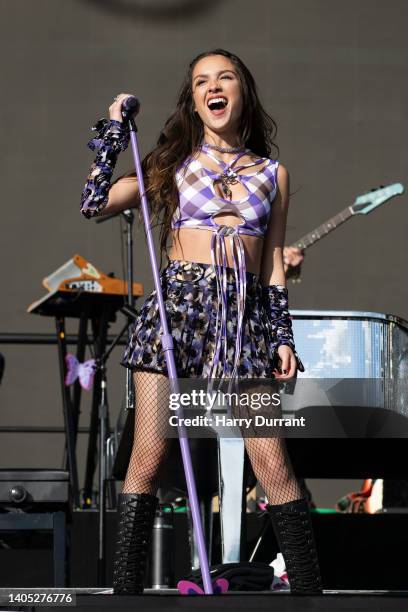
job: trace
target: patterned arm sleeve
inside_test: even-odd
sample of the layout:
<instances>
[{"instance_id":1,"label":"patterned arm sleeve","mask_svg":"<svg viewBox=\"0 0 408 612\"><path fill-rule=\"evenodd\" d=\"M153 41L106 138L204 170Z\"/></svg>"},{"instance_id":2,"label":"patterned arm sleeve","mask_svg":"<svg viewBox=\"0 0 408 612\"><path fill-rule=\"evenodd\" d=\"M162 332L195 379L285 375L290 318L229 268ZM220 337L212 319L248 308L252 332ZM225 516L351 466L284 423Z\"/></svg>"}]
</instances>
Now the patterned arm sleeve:
<instances>
[{"instance_id":1,"label":"patterned arm sleeve","mask_svg":"<svg viewBox=\"0 0 408 612\"><path fill-rule=\"evenodd\" d=\"M265 311L267 323L271 336L272 342L272 351L274 367L276 366L276 361L278 357L277 349L282 345L287 345L293 350L297 363L297 367L299 371L304 372L305 368L295 348L292 325L288 307L288 292L286 287L282 285L272 285L262 288L262 303Z\"/></svg>"},{"instance_id":2,"label":"patterned arm sleeve","mask_svg":"<svg viewBox=\"0 0 408 612\"><path fill-rule=\"evenodd\" d=\"M123 123L115 120L108 120L103 118L96 123L91 129L97 132L97 137L89 141L87 146L92 150L97 149L97 155L92 165L83 190L81 200L81 212L86 218L90 218L99 214L106 207L108 200L108 196L111 185L111 180L117 160L118 154L126 149L129 143L129 134L128 130Z\"/></svg>"}]
</instances>

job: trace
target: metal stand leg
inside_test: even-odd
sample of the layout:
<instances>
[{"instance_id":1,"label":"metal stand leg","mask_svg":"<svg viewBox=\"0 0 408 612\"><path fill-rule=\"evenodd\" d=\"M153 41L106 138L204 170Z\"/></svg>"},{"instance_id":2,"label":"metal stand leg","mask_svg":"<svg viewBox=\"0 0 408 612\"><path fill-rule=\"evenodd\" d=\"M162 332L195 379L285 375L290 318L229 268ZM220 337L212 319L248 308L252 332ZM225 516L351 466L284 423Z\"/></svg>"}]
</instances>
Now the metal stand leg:
<instances>
[{"instance_id":1,"label":"metal stand leg","mask_svg":"<svg viewBox=\"0 0 408 612\"><path fill-rule=\"evenodd\" d=\"M102 372L101 391L99 410L99 503L98 554L98 586L105 586L106 577L105 558L106 539L105 534L106 506L106 450L107 428L108 407L107 400L107 386L105 369L103 368Z\"/></svg>"},{"instance_id":2,"label":"metal stand leg","mask_svg":"<svg viewBox=\"0 0 408 612\"><path fill-rule=\"evenodd\" d=\"M65 426L67 455L70 481L74 503L77 508L79 505L79 494L78 475L75 448L75 427L72 408L72 404L69 390L65 385L66 368L65 363L66 349L65 320L62 318L56 318L56 324L60 372L60 382L62 391L63 407Z\"/></svg>"},{"instance_id":3,"label":"metal stand leg","mask_svg":"<svg viewBox=\"0 0 408 612\"><path fill-rule=\"evenodd\" d=\"M101 390L101 379L102 375L100 370L97 370L94 378L94 387L90 423L90 431L88 443L86 466L84 489L84 501L86 507L92 505L93 489L93 481L96 468L97 455L99 411ZM109 313L107 308L98 322L94 320L92 321L94 340L94 353L95 359L100 358L105 351L108 328Z\"/></svg>"},{"instance_id":4,"label":"metal stand leg","mask_svg":"<svg viewBox=\"0 0 408 612\"><path fill-rule=\"evenodd\" d=\"M80 316L78 335L78 342L76 356L79 363L84 362L85 355L87 335L88 319L88 315L85 313ZM76 446L76 442L79 422L80 414L80 405L82 392L82 388L77 378L74 385L73 398L73 408L74 434L75 448Z\"/></svg>"}]
</instances>

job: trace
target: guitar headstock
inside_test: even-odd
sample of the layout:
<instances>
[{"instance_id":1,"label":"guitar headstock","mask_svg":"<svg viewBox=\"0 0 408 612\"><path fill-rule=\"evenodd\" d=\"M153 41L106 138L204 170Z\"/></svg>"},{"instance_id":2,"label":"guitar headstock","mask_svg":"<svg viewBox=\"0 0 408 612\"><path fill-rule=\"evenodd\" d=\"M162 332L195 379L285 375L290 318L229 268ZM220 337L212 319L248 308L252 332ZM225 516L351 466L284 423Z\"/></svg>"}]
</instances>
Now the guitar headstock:
<instances>
[{"instance_id":1,"label":"guitar headstock","mask_svg":"<svg viewBox=\"0 0 408 612\"><path fill-rule=\"evenodd\" d=\"M394 197L403 193L404 191L404 186L400 183L395 183L384 187L380 187L372 190L356 198L354 204L350 207L353 214L366 214L370 212L375 208Z\"/></svg>"}]
</instances>

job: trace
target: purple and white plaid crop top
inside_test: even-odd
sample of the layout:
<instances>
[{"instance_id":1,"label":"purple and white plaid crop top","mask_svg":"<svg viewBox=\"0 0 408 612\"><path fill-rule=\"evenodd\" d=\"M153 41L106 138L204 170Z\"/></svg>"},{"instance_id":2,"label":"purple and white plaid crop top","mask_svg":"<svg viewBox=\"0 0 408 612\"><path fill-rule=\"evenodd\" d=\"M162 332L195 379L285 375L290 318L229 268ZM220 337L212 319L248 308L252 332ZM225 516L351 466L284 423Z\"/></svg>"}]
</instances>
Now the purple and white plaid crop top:
<instances>
[{"instance_id":1,"label":"purple and white plaid crop top","mask_svg":"<svg viewBox=\"0 0 408 612\"><path fill-rule=\"evenodd\" d=\"M243 218L242 224L236 226L239 233L257 236L261 236L265 234L269 217L271 204L276 195L278 162L261 158L262 165L260 170L247 174L239 173L245 168L260 165L260 160L242 165L237 165L238 160L248 154L248 150L240 153L229 165L217 158L205 144L200 147L220 168L219 172L206 167L197 159L188 158L176 172L176 181L179 192L179 206L175 212L172 222L172 228L199 228L216 230L219 225L212 217L222 212L233 211ZM246 197L235 201L219 196L214 189L214 182L221 181L221 177L225 177L227 181L233 182L240 181L248 192Z\"/></svg>"},{"instance_id":2,"label":"purple and white plaid crop top","mask_svg":"<svg viewBox=\"0 0 408 612\"><path fill-rule=\"evenodd\" d=\"M213 234L211 240L211 259L216 274L218 303L220 307L217 312L215 353L209 378L214 378L219 363L224 364L227 360L228 289L227 280L227 261L225 240L229 239L234 268L237 297L237 335L234 356L234 365L231 377L231 382L237 377L241 351L243 330L243 321L246 299L246 284L247 278L244 247L241 234L264 237L267 227L272 203L276 195L278 162L264 158L260 170L247 174L239 174L242 169L260 165L260 160L242 165L236 164L249 150L238 154L231 163L227 164L216 157L204 143L200 149L220 167L220 172L205 167L197 158L189 157L176 172L176 181L179 192L179 205L174 214L172 221L172 228L194 228L211 230ZM236 201L219 196L216 192L214 186L217 181L221 182L225 196L229 189L228 185L241 181L248 193L246 197ZM218 214L232 211L243 219L239 225L231 226L218 224L214 218ZM226 374L223 367L221 378ZM209 386L212 390L212 381Z\"/></svg>"}]
</instances>

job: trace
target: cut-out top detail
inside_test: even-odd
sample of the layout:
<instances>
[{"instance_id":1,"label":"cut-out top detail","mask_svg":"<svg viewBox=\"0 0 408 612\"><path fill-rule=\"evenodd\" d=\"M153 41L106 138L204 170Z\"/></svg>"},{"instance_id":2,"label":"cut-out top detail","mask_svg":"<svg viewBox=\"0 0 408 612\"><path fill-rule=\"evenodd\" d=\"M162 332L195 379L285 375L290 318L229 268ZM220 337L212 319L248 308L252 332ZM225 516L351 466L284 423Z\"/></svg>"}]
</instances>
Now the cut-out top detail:
<instances>
[{"instance_id":1,"label":"cut-out top detail","mask_svg":"<svg viewBox=\"0 0 408 612\"><path fill-rule=\"evenodd\" d=\"M262 237L265 234L270 214L271 204L275 197L277 186L277 171L279 162L265 158L261 158L249 163L236 165L243 156L249 154L248 150L237 155L231 163L227 164L214 155L211 150L202 145L199 149L220 167L220 171L214 170L203 165L201 161L192 156L188 158L176 172L176 181L179 192L179 206L176 210L172 222L172 228L190 228L217 229L218 225L213 217L219 213L235 211L245 222L237 227L239 233ZM230 199L230 185L239 181L247 191L247 196L238 200ZM254 173L242 173L242 169L260 166ZM216 193L215 186L219 182L225 198Z\"/></svg>"}]
</instances>

